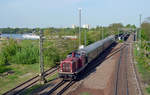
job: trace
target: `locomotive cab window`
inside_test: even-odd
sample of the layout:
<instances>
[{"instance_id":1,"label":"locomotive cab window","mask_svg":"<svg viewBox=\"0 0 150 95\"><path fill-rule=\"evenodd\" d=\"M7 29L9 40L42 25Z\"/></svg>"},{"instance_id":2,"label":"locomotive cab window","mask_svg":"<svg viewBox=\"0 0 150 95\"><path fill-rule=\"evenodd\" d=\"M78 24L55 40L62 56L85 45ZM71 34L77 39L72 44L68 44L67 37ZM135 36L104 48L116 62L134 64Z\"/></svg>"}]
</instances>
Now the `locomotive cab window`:
<instances>
[{"instance_id":1,"label":"locomotive cab window","mask_svg":"<svg viewBox=\"0 0 150 95\"><path fill-rule=\"evenodd\" d=\"M68 58L72 57L72 54L71 53L67 55Z\"/></svg>"},{"instance_id":2,"label":"locomotive cab window","mask_svg":"<svg viewBox=\"0 0 150 95\"><path fill-rule=\"evenodd\" d=\"M80 54L76 53L75 52L75 57L80 58ZM66 56L69 58L71 58L72 57L72 53L70 53Z\"/></svg>"},{"instance_id":3,"label":"locomotive cab window","mask_svg":"<svg viewBox=\"0 0 150 95\"><path fill-rule=\"evenodd\" d=\"M80 54L75 54L75 57L80 58Z\"/></svg>"}]
</instances>

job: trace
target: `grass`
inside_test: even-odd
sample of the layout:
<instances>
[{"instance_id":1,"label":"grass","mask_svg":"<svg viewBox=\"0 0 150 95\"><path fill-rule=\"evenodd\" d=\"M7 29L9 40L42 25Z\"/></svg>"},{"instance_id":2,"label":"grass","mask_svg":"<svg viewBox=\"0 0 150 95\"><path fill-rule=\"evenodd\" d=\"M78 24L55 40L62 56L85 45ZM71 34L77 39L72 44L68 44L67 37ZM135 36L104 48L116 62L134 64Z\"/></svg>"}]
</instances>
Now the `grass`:
<instances>
[{"instance_id":1,"label":"grass","mask_svg":"<svg viewBox=\"0 0 150 95\"><path fill-rule=\"evenodd\" d=\"M38 84L35 85L31 87L24 92L23 91L23 95L31 95L33 92L34 91L38 89L43 86L45 85L43 85L38 83ZM58 74L58 73L55 74L47 78L46 80L49 82L56 78L57 78Z\"/></svg>"},{"instance_id":2,"label":"grass","mask_svg":"<svg viewBox=\"0 0 150 95\"><path fill-rule=\"evenodd\" d=\"M123 43L124 41L123 40L119 40L119 43Z\"/></svg>"},{"instance_id":3,"label":"grass","mask_svg":"<svg viewBox=\"0 0 150 95\"><path fill-rule=\"evenodd\" d=\"M57 78L58 77L58 73L54 74L50 77L47 78L47 81L52 81L52 80Z\"/></svg>"},{"instance_id":4,"label":"grass","mask_svg":"<svg viewBox=\"0 0 150 95\"><path fill-rule=\"evenodd\" d=\"M39 64L14 64L7 66L7 68L11 68L11 69L14 73L4 77L0 78L0 88L1 86L0 91L0 95L9 90L15 87L21 83L22 83L27 80L33 77L39 73ZM57 73L52 76L47 78L48 81L50 81L54 79L58 76L58 73ZM29 92L31 90L33 90L38 87L38 85L30 89L29 88ZM50 68L48 67L44 68L46 69Z\"/></svg>"},{"instance_id":5,"label":"grass","mask_svg":"<svg viewBox=\"0 0 150 95\"><path fill-rule=\"evenodd\" d=\"M91 95L91 94L87 92L83 92L79 95Z\"/></svg>"},{"instance_id":6,"label":"grass","mask_svg":"<svg viewBox=\"0 0 150 95\"><path fill-rule=\"evenodd\" d=\"M41 84L37 84L33 86L26 90L22 95L31 95L32 91L33 91L41 87L43 85Z\"/></svg>"},{"instance_id":7,"label":"grass","mask_svg":"<svg viewBox=\"0 0 150 95\"><path fill-rule=\"evenodd\" d=\"M11 70L12 69L5 66L1 65L0 66L0 73L3 73Z\"/></svg>"},{"instance_id":8,"label":"grass","mask_svg":"<svg viewBox=\"0 0 150 95\"><path fill-rule=\"evenodd\" d=\"M147 93L150 94L150 67L148 64L149 61L150 63L150 59L146 57L144 53L142 52L145 50L141 49L139 53L139 51L137 51L136 47L134 50L134 55L136 59L136 61L139 63L136 65L138 69L138 71L140 74L142 78L142 82L147 84L148 86L149 84L148 88L147 86L144 91L147 91L143 93Z\"/></svg>"},{"instance_id":9,"label":"grass","mask_svg":"<svg viewBox=\"0 0 150 95\"><path fill-rule=\"evenodd\" d=\"M146 88L147 93L149 93L150 95L150 86Z\"/></svg>"},{"instance_id":10,"label":"grass","mask_svg":"<svg viewBox=\"0 0 150 95\"><path fill-rule=\"evenodd\" d=\"M0 78L0 87L1 87L0 91L0 95L5 92L15 87L21 83L31 78L36 75L37 75L37 74L39 71L39 64L26 65L18 64L11 64L13 65L9 65L8 68L12 68L12 70L14 73L4 77Z\"/></svg>"}]
</instances>

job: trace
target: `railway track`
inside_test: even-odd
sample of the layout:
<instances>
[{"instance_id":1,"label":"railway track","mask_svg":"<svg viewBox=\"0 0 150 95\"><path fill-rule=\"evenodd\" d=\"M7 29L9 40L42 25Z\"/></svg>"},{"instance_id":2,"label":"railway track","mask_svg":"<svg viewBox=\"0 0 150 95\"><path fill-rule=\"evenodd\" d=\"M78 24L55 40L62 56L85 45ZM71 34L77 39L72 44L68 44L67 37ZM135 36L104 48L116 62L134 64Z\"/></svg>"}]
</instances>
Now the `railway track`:
<instances>
[{"instance_id":1,"label":"railway track","mask_svg":"<svg viewBox=\"0 0 150 95\"><path fill-rule=\"evenodd\" d=\"M70 80L71 81L60 80L60 82L59 82L52 88L48 91L46 91L48 92L41 95L52 95L50 94L58 95L62 95L67 89L73 85L76 81Z\"/></svg>"},{"instance_id":2,"label":"railway track","mask_svg":"<svg viewBox=\"0 0 150 95\"><path fill-rule=\"evenodd\" d=\"M19 94L25 90L26 89L37 83L39 80L39 75L36 75L36 76L28 80L14 88L4 93L3 95L15 95ZM56 72L58 68L57 66L56 68L52 68L47 70L44 72L44 76L47 77Z\"/></svg>"},{"instance_id":3,"label":"railway track","mask_svg":"<svg viewBox=\"0 0 150 95\"><path fill-rule=\"evenodd\" d=\"M107 57L105 58L107 59L114 55L115 54L119 52L124 48L126 47L124 43L123 45L122 45L119 47L111 51Z\"/></svg>"},{"instance_id":4,"label":"railway track","mask_svg":"<svg viewBox=\"0 0 150 95\"><path fill-rule=\"evenodd\" d=\"M127 64L127 56L128 56L126 52L125 54L125 64L126 62L125 66L126 64L125 69L125 78L126 82L125 80L126 84L125 86L126 88L126 95L129 95L128 84L128 71L127 67L128 69ZM128 47L127 46L126 51L128 51Z\"/></svg>"},{"instance_id":5,"label":"railway track","mask_svg":"<svg viewBox=\"0 0 150 95\"><path fill-rule=\"evenodd\" d=\"M62 95L67 89L73 85L76 81L70 81L62 90L57 93L57 95Z\"/></svg>"},{"instance_id":6,"label":"railway track","mask_svg":"<svg viewBox=\"0 0 150 95\"><path fill-rule=\"evenodd\" d=\"M127 68L127 56L128 46L124 47L126 48L121 49L120 54L120 56L116 69L115 84L115 88L114 95L129 95L128 84Z\"/></svg>"}]
</instances>

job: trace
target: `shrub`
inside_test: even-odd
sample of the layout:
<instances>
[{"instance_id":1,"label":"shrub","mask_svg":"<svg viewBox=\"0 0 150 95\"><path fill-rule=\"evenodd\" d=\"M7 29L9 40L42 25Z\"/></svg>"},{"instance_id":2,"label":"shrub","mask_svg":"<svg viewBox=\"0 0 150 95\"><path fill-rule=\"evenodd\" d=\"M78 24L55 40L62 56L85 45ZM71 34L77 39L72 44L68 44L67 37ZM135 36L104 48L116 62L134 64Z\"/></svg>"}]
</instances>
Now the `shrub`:
<instances>
[{"instance_id":1,"label":"shrub","mask_svg":"<svg viewBox=\"0 0 150 95\"><path fill-rule=\"evenodd\" d=\"M146 88L147 91L150 95L150 86Z\"/></svg>"},{"instance_id":2,"label":"shrub","mask_svg":"<svg viewBox=\"0 0 150 95\"><path fill-rule=\"evenodd\" d=\"M0 64L8 64L12 63L23 64L31 64L36 63L38 62L39 54L39 50L37 46L33 46L31 42L30 44L29 41L23 41L21 44L17 43L17 41L11 39L9 40L8 41L8 42L3 43L3 46L1 50L0 57Z\"/></svg>"},{"instance_id":3,"label":"shrub","mask_svg":"<svg viewBox=\"0 0 150 95\"><path fill-rule=\"evenodd\" d=\"M16 52L20 50L20 47L15 40L9 39L11 40L7 40L9 41L2 44L6 44L4 45L6 46L2 47L0 55L0 64L10 64L12 57L13 56L17 53Z\"/></svg>"},{"instance_id":4,"label":"shrub","mask_svg":"<svg viewBox=\"0 0 150 95\"><path fill-rule=\"evenodd\" d=\"M59 62L60 61L60 57L57 49L53 47L51 47L49 48L44 50L44 63L47 64L52 67L55 66L56 66L56 62Z\"/></svg>"},{"instance_id":5,"label":"shrub","mask_svg":"<svg viewBox=\"0 0 150 95\"><path fill-rule=\"evenodd\" d=\"M39 53L39 49L36 47L32 45L29 45L25 47L20 48L22 49L16 53L17 54L12 57L12 61L13 63L22 64L33 64L38 62L38 60L39 56L38 58Z\"/></svg>"},{"instance_id":6,"label":"shrub","mask_svg":"<svg viewBox=\"0 0 150 95\"><path fill-rule=\"evenodd\" d=\"M3 65L0 65L0 73L3 73L7 71L11 70L11 69Z\"/></svg>"}]
</instances>

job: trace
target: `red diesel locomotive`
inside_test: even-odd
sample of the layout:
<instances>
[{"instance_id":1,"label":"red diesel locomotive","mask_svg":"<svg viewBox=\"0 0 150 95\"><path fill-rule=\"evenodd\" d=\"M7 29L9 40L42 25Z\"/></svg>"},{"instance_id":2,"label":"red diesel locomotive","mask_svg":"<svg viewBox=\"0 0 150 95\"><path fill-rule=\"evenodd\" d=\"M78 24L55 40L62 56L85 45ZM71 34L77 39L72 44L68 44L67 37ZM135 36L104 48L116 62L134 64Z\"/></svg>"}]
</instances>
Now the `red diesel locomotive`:
<instances>
[{"instance_id":1,"label":"red diesel locomotive","mask_svg":"<svg viewBox=\"0 0 150 95\"><path fill-rule=\"evenodd\" d=\"M114 36L110 36L106 38L103 40L98 41L90 45L85 47L82 49L77 50L70 53L65 60L61 61L60 66L59 72L59 76L60 78L69 79L76 79L79 73L83 70L84 70L85 67L101 53L106 49L114 42L115 42L115 36L113 35Z\"/></svg>"}]
</instances>

